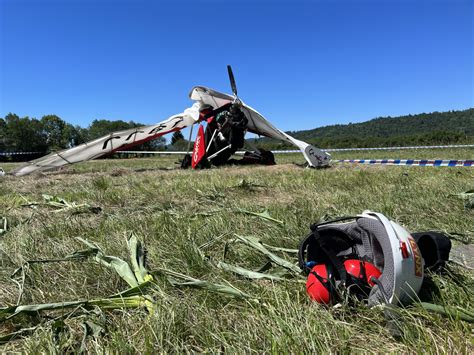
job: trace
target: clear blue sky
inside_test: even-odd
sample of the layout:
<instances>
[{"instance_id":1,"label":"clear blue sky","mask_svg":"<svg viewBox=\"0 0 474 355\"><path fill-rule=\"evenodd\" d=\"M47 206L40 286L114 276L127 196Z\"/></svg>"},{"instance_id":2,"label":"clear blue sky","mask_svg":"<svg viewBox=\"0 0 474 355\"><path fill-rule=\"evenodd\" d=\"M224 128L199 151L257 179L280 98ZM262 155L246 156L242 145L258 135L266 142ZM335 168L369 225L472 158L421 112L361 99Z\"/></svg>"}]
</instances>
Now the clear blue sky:
<instances>
[{"instance_id":1,"label":"clear blue sky","mask_svg":"<svg viewBox=\"0 0 474 355\"><path fill-rule=\"evenodd\" d=\"M160 121L190 105L187 95L193 85L202 85L230 92L225 64L233 64L240 96L283 130L308 129L329 124L363 121L374 117L467 108L474 106L473 69L473 24L474 12L472 0L417 0L223 1L174 1L0 0L0 62L0 117L11 111L22 116L38 117L52 112L70 123L86 126L95 118L132 120L148 124Z\"/></svg>"}]
</instances>

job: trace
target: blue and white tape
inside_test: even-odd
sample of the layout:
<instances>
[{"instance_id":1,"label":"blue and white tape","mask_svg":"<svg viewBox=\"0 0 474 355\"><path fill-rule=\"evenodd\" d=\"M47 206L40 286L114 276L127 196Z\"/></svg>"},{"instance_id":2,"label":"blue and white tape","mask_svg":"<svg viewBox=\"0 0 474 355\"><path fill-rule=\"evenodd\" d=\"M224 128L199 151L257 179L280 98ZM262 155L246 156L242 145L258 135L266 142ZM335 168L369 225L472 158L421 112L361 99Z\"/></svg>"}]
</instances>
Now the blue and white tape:
<instances>
[{"instance_id":1,"label":"blue and white tape","mask_svg":"<svg viewBox=\"0 0 474 355\"><path fill-rule=\"evenodd\" d=\"M341 160L337 160L338 163L352 163L357 164L380 165L389 165L412 166L435 166L458 167L474 167L474 160L422 160L408 159L404 160L398 159L345 159Z\"/></svg>"},{"instance_id":2,"label":"blue and white tape","mask_svg":"<svg viewBox=\"0 0 474 355\"><path fill-rule=\"evenodd\" d=\"M382 147L360 148L335 148L321 149L322 151L329 152L335 152L358 151L362 151L395 150L402 150L425 149L436 149L459 148L474 148L474 144L469 144L467 145L447 145L425 146L413 146L391 147ZM272 150L272 153L277 154L281 154L300 153L300 150ZM239 153L244 153L242 152L236 152Z\"/></svg>"},{"instance_id":3,"label":"blue and white tape","mask_svg":"<svg viewBox=\"0 0 474 355\"><path fill-rule=\"evenodd\" d=\"M0 156L4 156L21 155L26 155L41 154L45 154L42 152L0 152Z\"/></svg>"}]
</instances>

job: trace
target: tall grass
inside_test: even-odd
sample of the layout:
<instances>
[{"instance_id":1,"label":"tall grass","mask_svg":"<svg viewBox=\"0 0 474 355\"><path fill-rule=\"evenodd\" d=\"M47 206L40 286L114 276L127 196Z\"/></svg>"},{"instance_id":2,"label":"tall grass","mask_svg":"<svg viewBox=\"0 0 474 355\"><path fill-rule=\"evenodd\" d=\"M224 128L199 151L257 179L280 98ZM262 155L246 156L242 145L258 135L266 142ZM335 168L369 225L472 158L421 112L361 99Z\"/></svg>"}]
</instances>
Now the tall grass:
<instances>
[{"instance_id":1,"label":"tall grass","mask_svg":"<svg viewBox=\"0 0 474 355\"><path fill-rule=\"evenodd\" d=\"M392 336L382 309L368 309L363 304L328 308L310 302L301 283L291 270L296 260L292 251L306 234L311 223L328 216L351 215L369 209L386 214L412 231L439 230L452 233L455 246L474 242L473 211L456 195L474 188L472 168L443 168L335 166L329 169L311 170L292 165L290 157L285 157L282 165L270 167L228 167L203 171L164 170L173 165L174 158L90 162L71 167L62 173L17 178L6 176L0 181L0 216L8 220L8 230L0 235L0 307L15 306L18 300L18 286L9 276L28 260L60 259L86 247L77 236L100 248L102 254L127 261L135 278L140 268L132 266L127 241L132 232L145 246L145 252L135 260L145 260L156 284L153 293L153 312L146 307L106 310L97 305L64 311L58 310L20 314L8 322L0 323L0 335L24 331L13 340L0 347L1 351L50 352L56 351L125 352L231 351L238 352L426 352L473 352L471 324L450 313L446 316L426 310L421 303L399 310L397 316L398 337ZM32 263L25 272L22 304L48 304L100 299L118 294L131 286L112 268L89 257L57 263ZM451 263L447 274L430 276L431 283L420 295L422 301L472 312L473 271ZM25 201L42 201L42 194L60 197L71 204L101 207L98 213L74 213L74 208L53 209L45 204L25 206ZM286 262L268 264L270 256L251 247L256 237L268 250ZM203 283L239 291L247 296L236 297L211 287L194 287ZM247 278L243 270L278 276L274 278ZM258 215L267 210L270 219ZM238 241L240 235L249 242Z\"/></svg>"}]
</instances>

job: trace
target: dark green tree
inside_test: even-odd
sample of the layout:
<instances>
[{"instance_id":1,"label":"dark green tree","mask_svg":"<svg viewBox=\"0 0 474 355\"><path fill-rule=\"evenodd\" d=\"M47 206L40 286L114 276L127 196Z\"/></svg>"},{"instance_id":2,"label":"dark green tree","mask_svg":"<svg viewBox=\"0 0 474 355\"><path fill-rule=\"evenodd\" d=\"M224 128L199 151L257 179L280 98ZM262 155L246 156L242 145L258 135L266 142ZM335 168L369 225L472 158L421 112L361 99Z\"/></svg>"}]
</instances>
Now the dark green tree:
<instances>
[{"instance_id":1,"label":"dark green tree","mask_svg":"<svg viewBox=\"0 0 474 355\"><path fill-rule=\"evenodd\" d=\"M141 125L132 121L127 122L120 120L112 121L103 119L99 120L95 119L91 124L88 129L87 140L91 140L119 131L137 127L141 126Z\"/></svg>"},{"instance_id":2,"label":"dark green tree","mask_svg":"<svg viewBox=\"0 0 474 355\"><path fill-rule=\"evenodd\" d=\"M82 144L86 142L87 134L87 130L79 126L78 125L74 126L68 123L67 123L63 131L63 138L66 144L66 148L68 148L76 146Z\"/></svg>"},{"instance_id":3,"label":"dark green tree","mask_svg":"<svg viewBox=\"0 0 474 355\"><path fill-rule=\"evenodd\" d=\"M66 148L68 147L67 137L65 133L66 126L66 122L62 120L62 119L55 115L46 115L41 118L41 124L43 125L44 133L46 137L46 142L50 151L54 151Z\"/></svg>"},{"instance_id":4,"label":"dark green tree","mask_svg":"<svg viewBox=\"0 0 474 355\"><path fill-rule=\"evenodd\" d=\"M17 115L10 113L4 117L5 124L5 146L6 150L11 151L28 152L26 151L47 152L47 138L43 129L42 123L37 119L25 117L21 118Z\"/></svg>"},{"instance_id":5,"label":"dark green tree","mask_svg":"<svg viewBox=\"0 0 474 355\"><path fill-rule=\"evenodd\" d=\"M142 149L145 150L155 151L160 150L164 150L166 147L166 138L163 136L162 136L158 138L144 143Z\"/></svg>"},{"instance_id":6,"label":"dark green tree","mask_svg":"<svg viewBox=\"0 0 474 355\"><path fill-rule=\"evenodd\" d=\"M171 141L171 145L176 145L178 141L184 141L184 137L181 131L175 131L172 136Z\"/></svg>"},{"instance_id":7,"label":"dark green tree","mask_svg":"<svg viewBox=\"0 0 474 355\"><path fill-rule=\"evenodd\" d=\"M4 152L6 149L6 141L7 137L6 132L6 123L4 119L2 118L0 118L0 152Z\"/></svg>"}]
</instances>

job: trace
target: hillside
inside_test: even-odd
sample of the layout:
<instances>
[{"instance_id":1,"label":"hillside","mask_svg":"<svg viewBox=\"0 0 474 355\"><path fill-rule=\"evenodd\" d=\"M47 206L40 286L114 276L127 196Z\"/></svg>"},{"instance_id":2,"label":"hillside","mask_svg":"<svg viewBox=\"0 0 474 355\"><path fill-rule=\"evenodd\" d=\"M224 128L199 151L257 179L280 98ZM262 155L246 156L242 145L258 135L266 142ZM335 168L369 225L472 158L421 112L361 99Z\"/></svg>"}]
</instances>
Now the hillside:
<instances>
[{"instance_id":1,"label":"hillside","mask_svg":"<svg viewBox=\"0 0 474 355\"><path fill-rule=\"evenodd\" d=\"M341 125L333 125L307 130L286 132L294 137L324 148L381 146L396 146L416 144L437 144L474 143L474 109L455 111L424 113L420 114L395 117L381 117L360 123ZM265 138L258 140L259 144L274 148L282 146L279 142Z\"/></svg>"}]
</instances>

